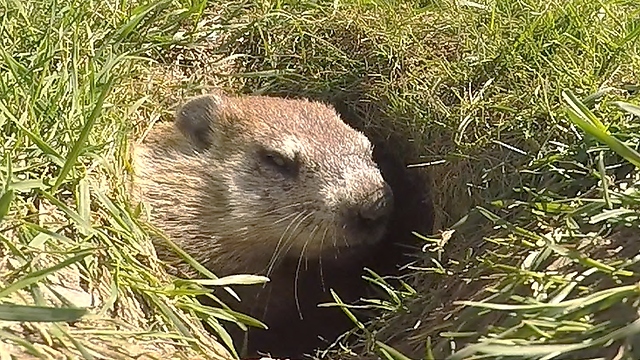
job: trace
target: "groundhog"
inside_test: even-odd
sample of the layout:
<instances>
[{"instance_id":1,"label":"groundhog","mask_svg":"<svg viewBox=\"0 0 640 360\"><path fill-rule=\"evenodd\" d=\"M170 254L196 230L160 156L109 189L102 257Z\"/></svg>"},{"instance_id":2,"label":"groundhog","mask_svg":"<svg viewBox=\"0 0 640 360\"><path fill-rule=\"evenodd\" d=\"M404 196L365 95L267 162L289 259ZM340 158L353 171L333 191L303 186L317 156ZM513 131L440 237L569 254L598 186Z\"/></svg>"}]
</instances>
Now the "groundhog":
<instances>
[{"instance_id":1,"label":"groundhog","mask_svg":"<svg viewBox=\"0 0 640 360\"><path fill-rule=\"evenodd\" d=\"M272 280L265 285L241 287L241 306L229 305L264 321L271 329L249 332L248 353L252 355L263 352L278 356L299 356L348 329L351 322L339 309L318 309L317 303L332 301L327 289L334 288L348 300L357 299L365 281L360 278L368 260L376 261L371 249L375 248L387 258L396 260L385 248L377 247L386 232L394 205L393 192L372 157L373 146L366 136L346 124L331 106L316 101L259 96L230 96L218 93L195 97L178 109L174 123L157 123L141 143L135 146L133 154L136 196L150 207L150 220L184 250L217 275L246 274L266 275ZM177 257L157 240L158 256L170 262ZM333 319L321 311L332 312Z\"/></svg>"}]
</instances>

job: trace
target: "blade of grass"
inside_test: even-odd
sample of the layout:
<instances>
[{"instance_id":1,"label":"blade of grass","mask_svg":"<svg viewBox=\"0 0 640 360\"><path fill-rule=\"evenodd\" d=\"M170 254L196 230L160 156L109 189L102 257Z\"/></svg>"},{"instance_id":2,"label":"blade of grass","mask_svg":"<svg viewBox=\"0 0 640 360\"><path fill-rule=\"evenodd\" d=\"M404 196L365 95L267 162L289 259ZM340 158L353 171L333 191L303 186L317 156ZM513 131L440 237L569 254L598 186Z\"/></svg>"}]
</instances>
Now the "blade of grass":
<instances>
[{"instance_id":1,"label":"blade of grass","mask_svg":"<svg viewBox=\"0 0 640 360\"><path fill-rule=\"evenodd\" d=\"M114 78L112 75L103 86L94 108L87 120L81 132L80 136L67 156L65 163L58 176L57 180L52 188L51 192L55 193L75 164L78 157L85 143L88 138L89 134L102 110L104 101L111 90Z\"/></svg>"},{"instance_id":2,"label":"blade of grass","mask_svg":"<svg viewBox=\"0 0 640 360\"><path fill-rule=\"evenodd\" d=\"M602 185L603 197L608 209L613 209L613 204L612 204L609 192L609 180L607 176L604 161L604 157L603 152L600 152L598 158L598 170L601 180Z\"/></svg>"},{"instance_id":3,"label":"blade of grass","mask_svg":"<svg viewBox=\"0 0 640 360\"><path fill-rule=\"evenodd\" d=\"M1 223L3 219L9 211L10 205L13 200L14 196L14 189L10 189L3 193L3 194L0 198L0 223Z\"/></svg>"},{"instance_id":4,"label":"blade of grass","mask_svg":"<svg viewBox=\"0 0 640 360\"><path fill-rule=\"evenodd\" d=\"M606 132L604 125L568 90L563 93L564 100L571 106L567 110L570 120L586 132L604 144L608 146L615 152L637 167L640 167L640 154Z\"/></svg>"},{"instance_id":5,"label":"blade of grass","mask_svg":"<svg viewBox=\"0 0 640 360\"><path fill-rule=\"evenodd\" d=\"M92 227L90 223L86 223L84 219L76 212L63 203L59 200L45 191L38 190L38 193L45 197L48 200L59 208L66 213L67 216L77 224L83 235L89 235L95 231Z\"/></svg>"},{"instance_id":6,"label":"blade of grass","mask_svg":"<svg viewBox=\"0 0 640 360\"><path fill-rule=\"evenodd\" d=\"M588 108L585 104L574 95L570 90L567 90L562 93L564 99L574 112L578 114L588 122L594 126L599 130L604 132L607 128Z\"/></svg>"},{"instance_id":7,"label":"blade of grass","mask_svg":"<svg viewBox=\"0 0 640 360\"><path fill-rule=\"evenodd\" d=\"M634 104L629 103L620 101L617 101L612 103L616 105L623 110L638 117L640 117L640 106L638 106ZM637 28L640 29L640 26Z\"/></svg>"},{"instance_id":8,"label":"blade of grass","mask_svg":"<svg viewBox=\"0 0 640 360\"><path fill-rule=\"evenodd\" d=\"M83 259L94 252L93 248L76 253L76 255L50 267L27 274L18 280L3 289L0 289L0 298L5 297L14 292L39 281L57 271Z\"/></svg>"},{"instance_id":9,"label":"blade of grass","mask_svg":"<svg viewBox=\"0 0 640 360\"><path fill-rule=\"evenodd\" d=\"M211 318L206 321L209 326L214 329L215 333L219 335L220 338L227 347L231 350L232 356L237 359L239 356L237 352L233 343L233 340L225 328L221 326L219 322L212 318Z\"/></svg>"},{"instance_id":10,"label":"blade of grass","mask_svg":"<svg viewBox=\"0 0 640 360\"><path fill-rule=\"evenodd\" d=\"M63 166L64 162L61 155L47 144L38 136L32 132L22 125L18 119L8 110L0 99L0 112L10 119L21 131L25 133L30 140L34 142L39 149L53 161L56 165Z\"/></svg>"},{"instance_id":11,"label":"blade of grass","mask_svg":"<svg viewBox=\"0 0 640 360\"><path fill-rule=\"evenodd\" d=\"M91 210L90 208L91 204L90 191L88 181L85 177L79 181L76 191L78 215L82 219L84 223L89 224L91 223Z\"/></svg>"},{"instance_id":12,"label":"blade of grass","mask_svg":"<svg viewBox=\"0 0 640 360\"><path fill-rule=\"evenodd\" d=\"M52 332L55 336L59 338L62 343L64 338L68 339L73 345L80 353L85 360L91 360L95 359L93 355L91 355L85 346L81 342L76 339L67 331L61 327L56 323Z\"/></svg>"},{"instance_id":13,"label":"blade of grass","mask_svg":"<svg viewBox=\"0 0 640 360\"><path fill-rule=\"evenodd\" d=\"M495 356L519 356L523 354L527 354L531 356L540 356L547 355L549 356L540 358L548 360L561 354L565 354L570 352L594 347L598 347L617 339L623 339L634 335L640 333L640 319L639 319L623 327L609 333L601 337L580 343L551 345L502 345L492 344L490 339L486 343L474 344L462 349L448 357L448 360L454 360L465 359L474 354L479 353Z\"/></svg>"},{"instance_id":14,"label":"blade of grass","mask_svg":"<svg viewBox=\"0 0 640 360\"><path fill-rule=\"evenodd\" d=\"M223 320L237 323L238 322L254 327L262 329L268 329L268 326L264 323L250 316L231 310L225 310L213 307L206 306L195 303L186 303L184 304L180 304L180 308L190 309L197 312L197 313Z\"/></svg>"},{"instance_id":15,"label":"blade of grass","mask_svg":"<svg viewBox=\"0 0 640 360\"><path fill-rule=\"evenodd\" d=\"M6 339L11 341L23 347L29 353L42 359L49 359L50 357L44 354L35 346L28 340L21 336L16 335L11 332L0 329L0 339Z\"/></svg>"},{"instance_id":16,"label":"blade of grass","mask_svg":"<svg viewBox=\"0 0 640 360\"><path fill-rule=\"evenodd\" d=\"M268 277L253 275L231 275L216 279L203 279L187 280L191 282L206 286L217 286L240 285L247 285L262 284L269 281Z\"/></svg>"},{"instance_id":17,"label":"blade of grass","mask_svg":"<svg viewBox=\"0 0 640 360\"><path fill-rule=\"evenodd\" d=\"M394 348L389 346L386 344L380 341L376 340L375 342L376 346L382 349L388 354L391 359L396 360L411 360L411 359Z\"/></svg>"},{"instance_id":18,"label":"blade of grass","mask_svg":"<svg viewBox=\"0 0 640 360\"><path fill-rule=\"evenodd\" d=\"M130 35L139 25L152 11L160 9L167 6L170 2L166 0L161 0L142 5L132 11L132 16L127 23L120 27L115 33L115 39L113 40L115 43L120 42Z\"/></svg>"},{"instance_id":19,"label":"blade of grass","mask_svg":"<svg viewBox=\"0 0 640 360\"><path fill-rule=\"evenodd\" d=\"M191 256L188 254L162 233L163 232L151 226L150 225L153 235L157 236L164 240L165 242L171 249L173 251L183 259L196 270L200 273L205 276L209 279L219 279L219 277L214 274L209 270L203 266ZM232 296L239 301L241 300L237 294L229 287L225 286L224 289Z\"/></svg>"},{"instance_id":20,"label":"blade of grass","mask_svg":"<svg viewBox=\"0 0 640 360\"><path fill-rule=\"evenodd\" d=\"M76 321L86 314L86 309L62 308L58 308L35 306L12 304L4 304L0 303L0 320L8 321L31 322L67 322Z\"/></svg>"}]
</instances>

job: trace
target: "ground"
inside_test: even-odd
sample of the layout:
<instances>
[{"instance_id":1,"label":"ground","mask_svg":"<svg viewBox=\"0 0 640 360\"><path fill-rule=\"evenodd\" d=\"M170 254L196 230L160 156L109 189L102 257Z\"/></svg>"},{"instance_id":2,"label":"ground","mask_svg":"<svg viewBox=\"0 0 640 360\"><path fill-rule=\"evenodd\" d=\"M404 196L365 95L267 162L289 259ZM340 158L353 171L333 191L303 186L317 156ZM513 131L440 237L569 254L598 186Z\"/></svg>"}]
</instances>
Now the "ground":
<instances>
[{"instance_id":1,"label":"ground","mask_svg":"<svg viewBox=\"0 0 640 360\"><path fill-rule=\"evenodd\" d=\"M4 136L0 173L0 346L45 358L73 354L85 357L127 358L143 351L162 357L232 357L218 343L230 344L221 324L252 321L230 310L202 307L194 298L204 291L199 284L170 278L158 262L149 241L150 228L142 222L126 191L129 141L142 135L155 121L170 121L175 106L184 98L219 87L229 92L312 97L331 102L353 123L378 142L390 144L411 168L428 171L435 213L433 234L421 234L424 244L403 283L392 280L371 307L380 307L380 317L352 334L324 356L336 358L359 357L457 359L527 357L536 359L596 357L638 359L638 251L637 186L640 48L638 44L640 6L632 0L507 1L259 1L255 0L118 2L48 1L0 1L0 127ZM19 326L10 320L70 320L82 315L67 302L89 307L89 315L75 323L32 323ZM195 319L204 319L219 332L210 336ZM39 305L47 308L16 308L8 304Z\"/></svg>"}]
</instances>

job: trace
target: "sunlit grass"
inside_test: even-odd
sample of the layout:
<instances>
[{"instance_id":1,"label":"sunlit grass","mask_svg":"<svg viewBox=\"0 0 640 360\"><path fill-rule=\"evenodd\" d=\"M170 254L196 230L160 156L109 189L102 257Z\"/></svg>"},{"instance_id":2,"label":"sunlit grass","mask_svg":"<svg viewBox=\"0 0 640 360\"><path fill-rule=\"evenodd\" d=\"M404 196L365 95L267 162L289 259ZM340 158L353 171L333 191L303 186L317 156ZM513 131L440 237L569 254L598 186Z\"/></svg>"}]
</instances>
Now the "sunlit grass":
<instances>
[{"instance_id":1,"label":"sunlit grass","mask_svg":"<svg viewBox=\"0 0 640 360\"><path fill-rule=\"evenodd\" d=\"M379 310L380 317L370 324L344 308L357 329L327 354L335 358L370 355L387 359L502 358L528 357L532 359L610 357L638 359L638 239L639 91L639 5L633 0L507 1L231 1L77 2L73 1L0 1L0 128L5 135L0 144L0 338L30 354L45 357L53 350L90 358L113 351L131 337L157 350L160 357L173 352L224 356L197 319L205 320L217 333L216 339L232 347L222 323L260 324L227 308L205 308L195 301L195 295L216 296L201 286L265 280L253 278L217 279L203 268L200 272L210 280L180 281L167 277L148 240L151 230L137 220L140 209L133 208L126 192L129 140L144 132L151 122L170 119L172 108L181 98L215 86L234 92L306 96L332 101L376 141L390 141L407 163L431 173L436 218L434 234L423 234L424 252L402 284L370 275L381 296L358 305ZM81 310L91 298L64 291L70 287L97 299L86 314ZM78 327L50 321L82 317ZM18 319L43 322L12 327ZM40 334L26 340L21 333Z\"/></svg>"},{"instance_id":2,"label":"sunlit grass","mask_svg":"<svg viewBox=\"0 0 640 360\"><path fill-rule=\"evenodd\" d=\"M133 121L150 99L138 84L150 73L154 55L180 41L176 34L192 29L202 14L204 2L181 3L172 1L99 3L68 1L21 2L1 2L0 45L0 125L3 135L0 174L0 316L2 352L21 358L27 354L45 358L65 355L98 358L134 357L145 353L152 356L227 358L231 356L214 339L226 344L234 353L233 344L219 321L252 323L250 318L229 310L202 306L196 299L196 295L215 296L196 282L178 281L170 278L157 260L149 238L149 230L140 224L126 192L128 159L126 149L127 135L135 125ZM210 335L201 324L201 319L216 330ZM218 279L227 285L238 282L233 279Z\"/></svg>"}]
</instances>

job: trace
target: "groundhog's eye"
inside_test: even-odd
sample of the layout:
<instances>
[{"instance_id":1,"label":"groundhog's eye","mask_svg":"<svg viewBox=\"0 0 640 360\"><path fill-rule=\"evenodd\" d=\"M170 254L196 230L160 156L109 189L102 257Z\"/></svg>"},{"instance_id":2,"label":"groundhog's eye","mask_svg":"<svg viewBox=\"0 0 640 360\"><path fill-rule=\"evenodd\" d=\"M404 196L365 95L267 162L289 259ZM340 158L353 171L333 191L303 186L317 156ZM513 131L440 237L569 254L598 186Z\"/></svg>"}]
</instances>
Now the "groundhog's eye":
<instances>
[{"instance_id":1,"label":"groundhog's eye","mask_svg":"<svg viewBox=\"0 0 640 360\"><path fill-rule=\"evenodd\" d=\"M285 167L286 165L286 161L283 157L278 154L267 154L266 156L268 160L269 161L271 162L275 165L279 167Z\"/></svg>"},{"instance_id":2,"label":"groundhog's eye","mask_svg":"<svg viewBox=\"0 0 640 360\"><path fill-rule=\"evenodd\" d=\"M284 174L288 176L293 176L297 174L298 169L297 162L293 159L291 159L282 154L275 151L263 150L260 155L263 164Z\"/></svg>"}]
</instances>

